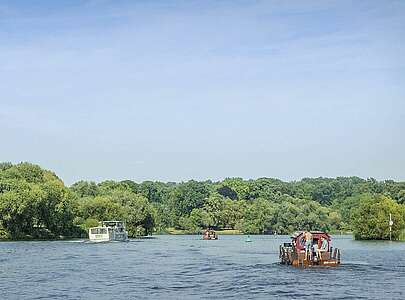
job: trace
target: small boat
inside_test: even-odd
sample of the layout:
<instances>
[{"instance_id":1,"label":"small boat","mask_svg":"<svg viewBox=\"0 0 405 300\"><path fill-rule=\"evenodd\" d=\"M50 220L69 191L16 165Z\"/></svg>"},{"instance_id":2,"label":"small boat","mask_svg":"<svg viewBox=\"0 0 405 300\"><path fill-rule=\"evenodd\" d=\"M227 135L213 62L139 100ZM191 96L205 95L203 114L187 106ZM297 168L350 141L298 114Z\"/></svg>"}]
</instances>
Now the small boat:
<instances>
[{"instance_id":1,"label":"small boat","mask_svg":"<svg viewBox=\"0 0 405 300\"><path fill-rule=\"evenodd\" d=\"M93 227L89 229L89 240L92 242L99 242L120 241L128 241L128 233L125 229L124 221L102 221L99 227Z\"/></svg>"},{"instance_id":2,"label":"small boat","mask_svg":"<svg viewBox=\"0 0 405 300\"><path fill-rule=\"evenodd\" d=\"M208 230L208 229L204 231L203 236L203 240L218 240L218 236L214 230Z\"/></svg>"},{"instance_id":3,"label":"small boat","mask_svg":"<svg viewBox=\"0 0 405 300\"><path fill-rule=\"evenodd\" d=\"M252 242L252 241L249 235L245 241L246 242Z\"/></svg>"},{"instance_id":4,"label":"small boat","mask_svg":"<svg viewBox=\"0 0 405 300\"><path fill-rule=\"evenodd\" d=\"M327 233L319 231L311 231L313 242L310 251L310 255L305 260L305 243L304 232L299 232L291 237L291 243L285 243L279 246L279 256L281 264L291 265L297 267L327 266L338 266L341 262L341 254L339 249L331 247L331 237ZM320 240L327 240L327 247L321 252L320 257L316 254L316 249L320 249Z\"/></svg>"}]
</instances>

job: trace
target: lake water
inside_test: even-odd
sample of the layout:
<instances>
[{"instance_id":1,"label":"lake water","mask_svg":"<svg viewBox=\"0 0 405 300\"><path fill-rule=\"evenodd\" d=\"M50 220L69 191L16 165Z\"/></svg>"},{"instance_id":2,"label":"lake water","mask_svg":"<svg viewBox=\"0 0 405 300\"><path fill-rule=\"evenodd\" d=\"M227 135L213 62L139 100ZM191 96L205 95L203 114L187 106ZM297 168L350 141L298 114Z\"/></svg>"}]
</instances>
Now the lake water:
<instances>
[{"instance_id":1,"label":"lake water","mask_svg":"<svg viewBox=\"0 0 405 300\"><path fill-rule=\"evenodd\" d=\"M157 236L153 239L135 240L125 243L93 244L81 241L0 242L0 299L224 299L228 298L241 299L271 299L275 298L304 299L405 299L405 243L395 242L363 242L355 241L349 236L333 237L333 246L342 249L342 265L337 268L298 269L278 264L278 247L280 243L289 241L288 236L251 236L252 243L245 243L246 236L221 236L219 241L202 241L199 236Z\"/></svg>"}]
</instances>

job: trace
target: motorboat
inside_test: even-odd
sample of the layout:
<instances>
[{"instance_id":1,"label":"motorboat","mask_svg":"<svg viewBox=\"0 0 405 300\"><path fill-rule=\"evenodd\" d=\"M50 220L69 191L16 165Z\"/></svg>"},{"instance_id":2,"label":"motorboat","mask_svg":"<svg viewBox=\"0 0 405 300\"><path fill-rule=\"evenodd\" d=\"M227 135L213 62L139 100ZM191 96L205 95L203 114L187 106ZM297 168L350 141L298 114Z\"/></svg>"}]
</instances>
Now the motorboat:
<instances>
[{"instance_id":1,"label":"motorboat","mask_svg":"<svg viewBox=\"0 0 405 300\"><path fill-rule=\"evenodd\" d=\"M128 241L128 233L125 229L125 225L123 221L102 221L99 226L90 228L88 233L89 235L89 240L92 242L99 242L120 241Z\"/></svg>"}]
</instances>

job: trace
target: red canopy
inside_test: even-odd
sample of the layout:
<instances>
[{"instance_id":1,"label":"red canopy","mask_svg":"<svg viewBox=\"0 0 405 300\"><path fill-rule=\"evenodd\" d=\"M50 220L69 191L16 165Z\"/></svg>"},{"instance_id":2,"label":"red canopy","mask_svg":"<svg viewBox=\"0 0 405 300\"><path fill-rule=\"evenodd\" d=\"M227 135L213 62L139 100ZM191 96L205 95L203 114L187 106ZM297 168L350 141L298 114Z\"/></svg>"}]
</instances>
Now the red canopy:
<instances>
[{"instance_id":1,"label":"red canopy","mask_svg":"<svg viewBox=\"0 0 405 300\"><path fill-rule=\"evenodd\" d=\"M293 237L292 235L293 244L294 243L297 250L305 250L305 246L304 231L296 233ZM310 232L312 235L314 241L319 241L321 237L325 238L328 242L328 248L327 248L329 251L329 246L331 239L329 235L327 233L319 231L310 231Z\"/></svg>"}]
</instances>

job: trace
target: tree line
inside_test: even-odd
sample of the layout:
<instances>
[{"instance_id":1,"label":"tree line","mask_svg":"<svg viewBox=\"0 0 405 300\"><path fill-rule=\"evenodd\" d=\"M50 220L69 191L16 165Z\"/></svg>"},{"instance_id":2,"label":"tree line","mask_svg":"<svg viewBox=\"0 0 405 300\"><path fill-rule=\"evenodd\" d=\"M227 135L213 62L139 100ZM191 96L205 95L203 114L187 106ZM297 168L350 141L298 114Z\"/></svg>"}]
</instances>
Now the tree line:
<instances>
[{"instance_id":1,"label":"tree line","mask_svg":"<svg viewBox=\"0 0 405 300\"><path fill-rule=\"evenodd\" d=\"M350 231L359 239L389 239L389 213L394 221L392 228L392 239L399 239L404 231L405 209L405 182L397 182L392 180L378 181L372 178L364 179L357 177L317 178L305 178L299 181L287 182L272 178L261 178L253 180L244 180L240 178L229 178L215 182L209 180L205 181L169 182L148 181L137 183L130 180L118 181L109 180L98 183L87 181L79 181L68 187L52 172L30 163L13 164L9 163L0 163L0 237L8 239L78 237L84 237L88 228L96 226L99 221L117 219L125 221L130 237L135 237L178 230L185 233L198 233L206 227L218 230L231 229L250 234L267 234L271 233L288 234L298 230L321 230L329 232Z\"/></svg>"}]
</instances>

